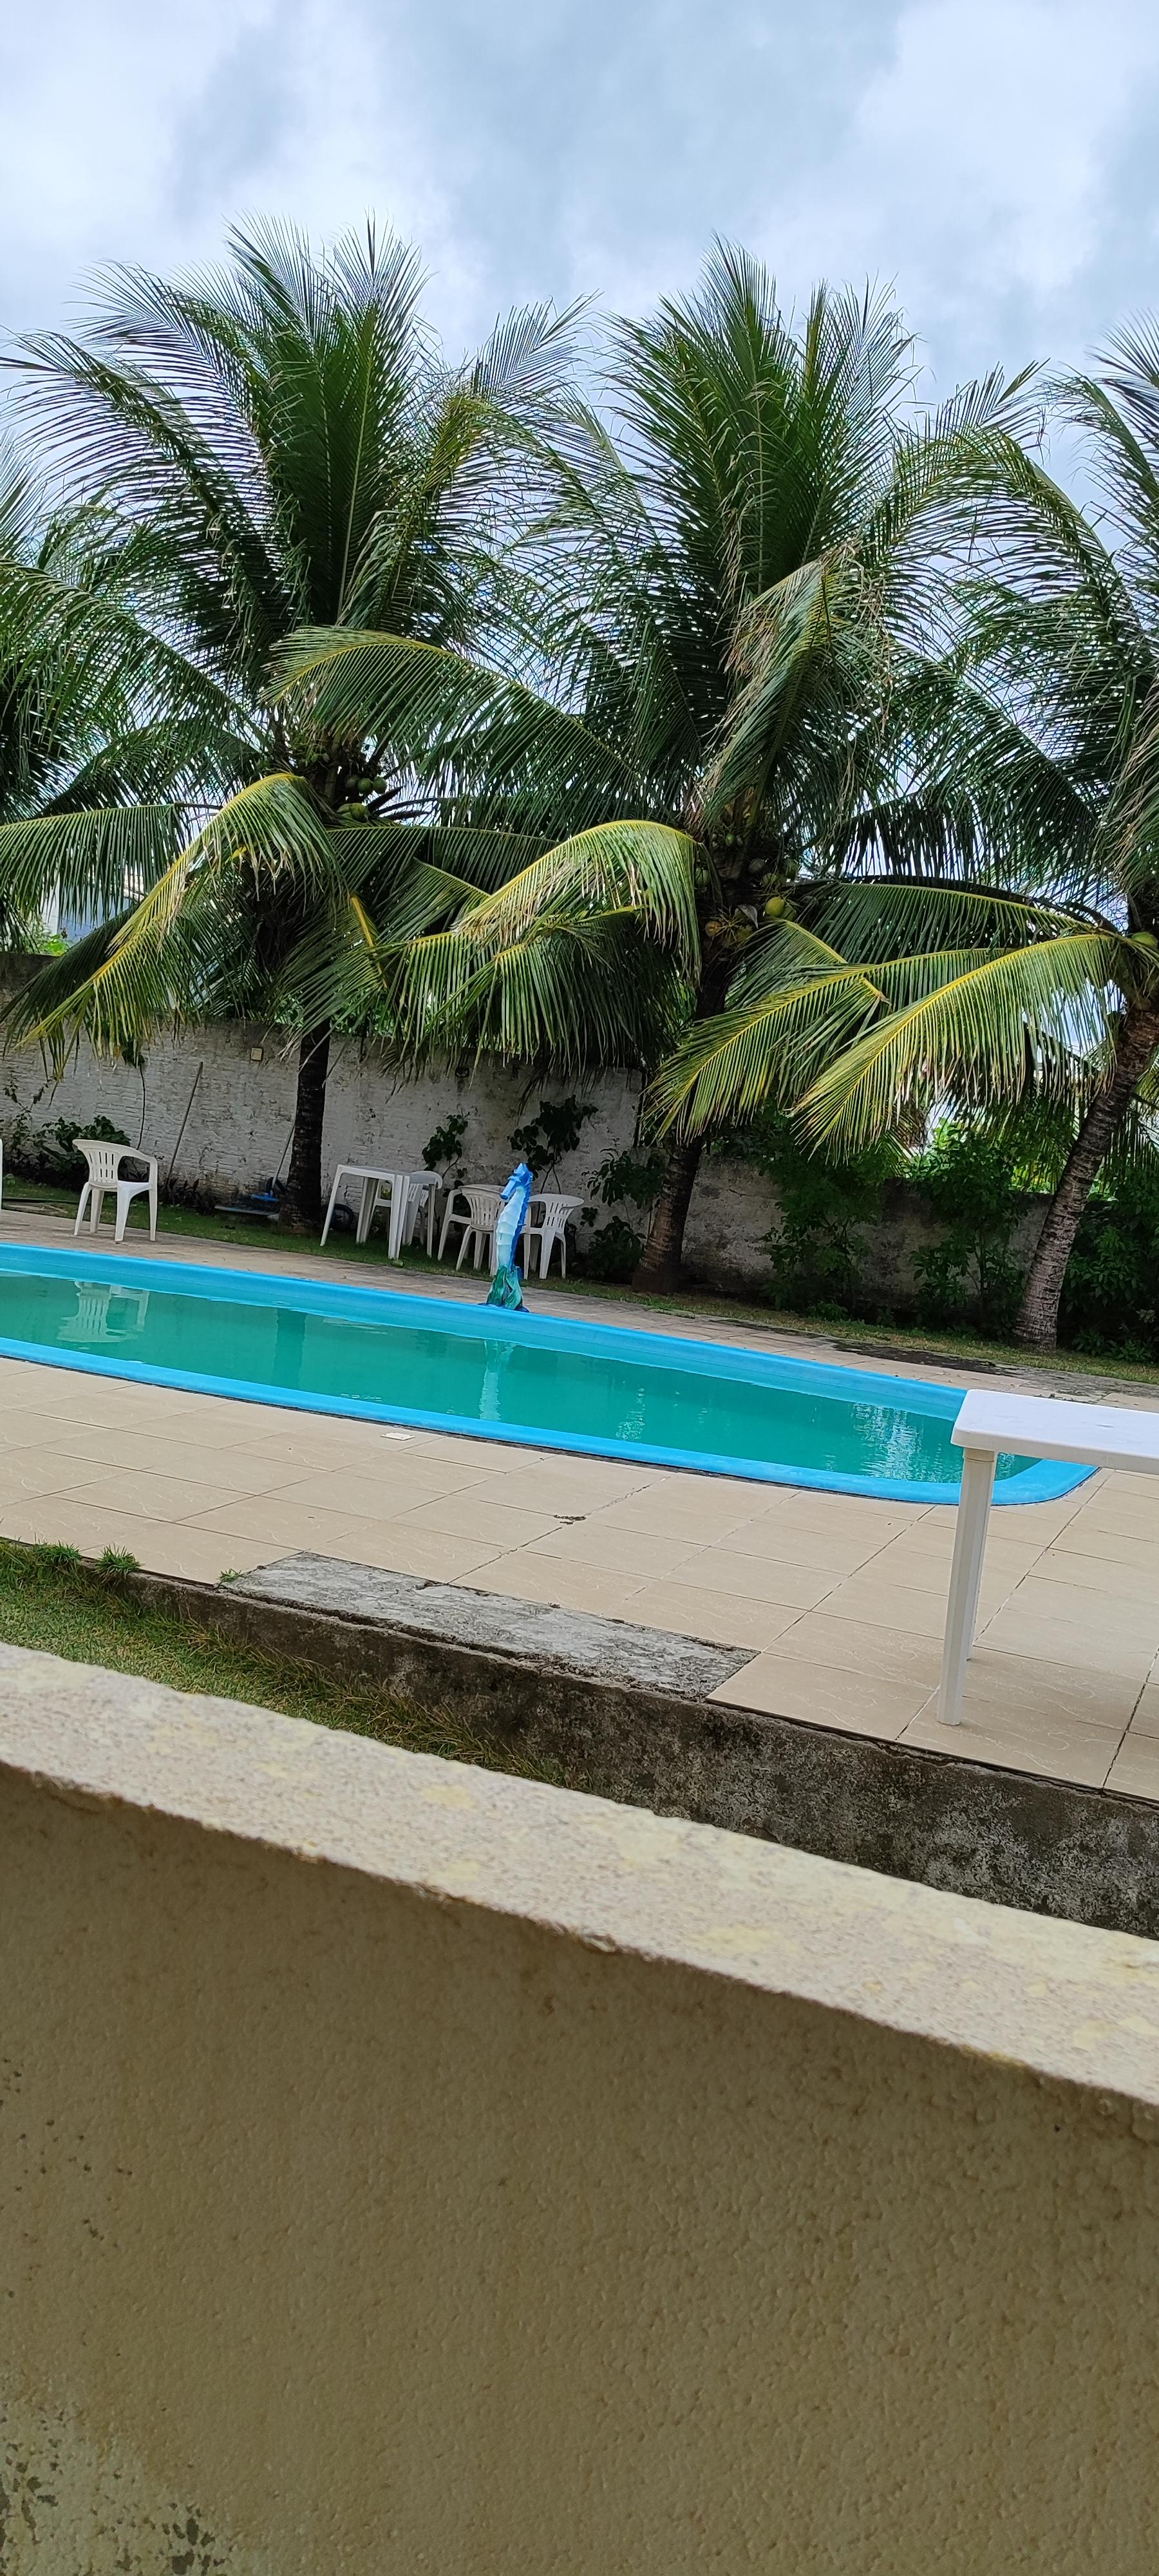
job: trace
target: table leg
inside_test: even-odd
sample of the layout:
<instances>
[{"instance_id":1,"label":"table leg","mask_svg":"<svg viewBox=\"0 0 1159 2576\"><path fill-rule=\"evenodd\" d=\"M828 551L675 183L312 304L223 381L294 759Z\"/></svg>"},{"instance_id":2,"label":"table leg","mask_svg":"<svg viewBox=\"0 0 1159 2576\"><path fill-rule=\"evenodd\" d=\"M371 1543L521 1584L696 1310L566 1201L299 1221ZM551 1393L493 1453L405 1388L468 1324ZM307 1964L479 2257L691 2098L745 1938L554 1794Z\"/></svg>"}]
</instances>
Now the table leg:
<instances>
[{"instance_id":1,"label":"table leg","mask_svg":"<svg viewBox=\"0 0 1159 2576\"><path fill-rule=\"evenodd\" d=\"M324 1245L327 1239L342 1175L340 1166L333 1181L320 1242Z\"/></svg>"},{"instance_id":2,"label":"table leg","mask_svg":"<svg viewBox=\"0 0 1159 2576\"><path fill-rule=\"evenodd\" d=\"M406 1213L409 1202L409 1183L406 1175L396 1174L390 1176L390 1201L388 1243L388 1258L392 1261L398 1260L401 1250L401 1240Z\"/></svg>"},{"instance_id":3,"label":"table leg","mask_svg":"<svg viewBox=\"0 0 1159 2576\"><path fill-rule=\"evenodd\" d=\"M375 1204L378 1186L377 1178L364 1179L362 1191L359 1214L356 1230L356 1243L360 1245L365 1243L368 1238Z\"/></svg>"},{"instance_id":4,"label":"table leg","mask_svg":"<svg viewBox=\"0 0 1159 2576\"><path fill-rule=\"evenodd\" d=\"M961 1724L966 1667L973 1640L996 1463L994 1452L965 1449L949 1592L938 1713L941 1724Z\"/></svg>"}]
</instances>

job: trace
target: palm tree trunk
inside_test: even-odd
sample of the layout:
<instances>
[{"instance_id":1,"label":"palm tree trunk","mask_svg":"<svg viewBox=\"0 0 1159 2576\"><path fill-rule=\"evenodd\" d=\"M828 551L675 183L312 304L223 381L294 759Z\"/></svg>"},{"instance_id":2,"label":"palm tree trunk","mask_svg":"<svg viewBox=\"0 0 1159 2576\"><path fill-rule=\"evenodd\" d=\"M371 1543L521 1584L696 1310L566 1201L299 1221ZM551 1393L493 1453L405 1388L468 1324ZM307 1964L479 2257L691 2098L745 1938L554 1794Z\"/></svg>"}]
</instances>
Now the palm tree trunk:
<instances>
[{"instance_id":1,"label":"palm tree trunk","mask_svg":"<svg viewBox=\"0 0 1159 2576\"><path fill-rule=\"evenodd\" d=\"M1059 1304L1067 1267L1093 1183L1159 1045L1159 1010L1135 1006L1125 1014L1110 1075L1086 1113L1045 1219L1025 1283L1016 1332L1016 1340L1041 1351L1056 1347Z\"/></svg>"},{"instance_id":2,"label":"palm tree trunk","mask_svg":"<svg viewBox=\"0 0 1159 2576\"><path fill-rule=\"evenodd\" d=\"M668 1293L679 1287L683 1273L683 1238L689 1206L704 1149L703 1139L697 1138L678 1144L670 1155L647 1245L633 1277L632 1286L650 1293Z\"/></svg>"},{"instance_id":3,"label":"palm tree trunk","mask_svg":"<svg viewBox=\"0 0 1159 2576\"><path fill-rule=\"evenodd\" d=\"M279 1223L292 1231L319 1231L322 1220L322 1144L331 1031L327 1023L304 1034L300 1042L294 1129L288 1178L279 1211Z\"/></svg>"}]
</instances>

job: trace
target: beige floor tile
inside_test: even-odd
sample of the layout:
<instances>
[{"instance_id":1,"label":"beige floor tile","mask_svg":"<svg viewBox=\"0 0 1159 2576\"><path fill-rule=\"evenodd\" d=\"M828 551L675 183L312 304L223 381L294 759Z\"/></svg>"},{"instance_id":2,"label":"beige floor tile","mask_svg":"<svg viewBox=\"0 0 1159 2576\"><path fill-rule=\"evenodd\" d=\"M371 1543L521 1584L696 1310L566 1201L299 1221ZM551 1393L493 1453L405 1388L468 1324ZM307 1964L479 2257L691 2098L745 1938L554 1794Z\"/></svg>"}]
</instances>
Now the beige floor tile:
<instances>
[{"instance_id":1,"label":"beige floor tile","mask_svg":"<svg viewBox=\"0 0 1159 2576\"><path fill-rule=\"evenodd\" d=\"M271 1558L269 1547L205 1536L182 1525L145 1521L139 1517L72 1502L62 1506L51 1496L27 1500L22 1508L7 1507L0 1514L0 1533L8 1539L75 1546L86 1556L97 1557L110 1547L130 1554L147 1570L181 1575L191 1580L216 1582L224 1570L247 1571Z\"/></svg>"},{"instance_id":2,"label":"beige floor tile","mask_svg":"<svg viewBox=\"0 0 1159 2576\"><path fill-rule=\"evenodd\" d=\"M550 1464L550 1453L530 1450L524 1445L477 1437L469 1437L411 1429L405 1435L416 1452L438 1460L446 1467L460 1466L468 1475L502 1472L508 1465L526 1465L529 1460Z\"/></svg>"},{"instance_id":3,"label":"beige floor tile","mask_svg":"<svg viewBox=\"0 0 1159 2576\"><path fill-rule=\"evenodd\" d=\"M259 1492L268 1490L280 1482L277 1463L270 1458L257 1458L223 1446L213 1446L211 1468L208 1453L159 1433L110 1426L73 1428L66 1424L57 1424L53 1455L86 1466L85 1482L109 1468L152 1475L171 1474L176 1456L184 1466L208 1469L215 1487L226 1491ZM0 1450L0 1489L3 1483L6 1456Z\"/></svg>"},{"instance_id":4,"label":"beige floor tile","mask_svg":"<svg viewBox=\"0 0 1159 2576\"><path fill-rule=\"evenodd\" d=\"M999 1545L1030 1560L1052 1542L1057 1533L1054 1521L1044 1526L1026 1527L1024 1515L993 1510L988 1525L988 1545ZM914 1553L952 1555L958 1523L957 1508L929 1512L907 1532L899 1534Z\"/></svg>"},{"instance_id":5,"label":"beige floor tile","mask_svg":"<svg viewBox=\"0 0 1159 2576\"><path fill-rule=\"evenodd\" d=\"M881 1557L881 1543L876 1535L861 1529L846 1534L835 1528L811 1528L796 1524L788 1517L765 1516L736 1525L718 1543L730 1553L768 1562L794 1563L837 1576L850 1574ZM885 1541L886 1548L899 1542Z\"/></svg>"},{"instance_id":6,"label":"beige floor tile","mask_svg":"<svg viewBox=\"0 0 1159 2576\"><path fill-rule=\"evenodd\" d=\"M104 1509L164 1522L186 1520L213 1510L230 1499L229 1489L205 1481L106 1467L88 1461L88 1474L75 1472L80 1462L74 1462L73 1492L76 1500L86 1506L97 1504Z\"/></svg>"},{"instance_id":7,"label":"beige floor tile","mask_svg":"<svg viewBox=\"0 0 1159 2576\"><path fill-rule=\"evenodd\" d=\"M183 1424L192 1437L224 1438L230 1431L235 1440L255 1436L259 1428L266 1425L293 1424L305 1418L296 1408L272 1406L260 1400L240 1400L229 1396L196 1393L160 1386L153 1388L139 1384L134 1391L142 1398L151 1398L170 1424Z\"/></svg>"},{"instance_id":8,"label":"beige floor tile","mask_svg":"<svg viewBox=\"0 0 1159 2576\"><path fill-rule=\"evenodd\" d=\"M526 1451L520 1461L503 1470L503 1489L511 1488L509 1498L524 1508L545 1510L551 1513L592 1512L623 1499L639 1489L647 1472L613 1462L559 1454L553 1458Z\"/></svg>"},{"instance_id":9,"label":"beige floor tile","mask_svg":"<svg viewBox=\"0 0 1159 2576\"><path fill-rule=\"evenodd\" d=\"M701 1552L682 1569L681 1578L700 1590L790 1606L801 1610L814 1609L839 1578L827 1569L814 1570L791 1561L733 1554L724 1547Z\"/></svg>"},{"instance_id":10,"label":"beige floor tile","mask_svg":"<svg viewBox=\"0 0 1159 2576\"><path fill-rule=\"evenodd\" d=\"M5 1502L0 1509L0 1533L6 1538L27 1542L75 1546L85 1555L98 1555L107 1547L121 1548L139 1557L142 1525L138 1517L101 1510L96 1504L87 1506L72 1499L65 1502L55 1495L27 1496L20 1502Z\"/></svg>"},{"instance_id":11,"label":"beige floor tile","mask_svg":"<svg viewBox=\"0 0 1159 2576\"><path fill-rule=\"evenodd\" d=\"M491 1545L433 1531L422 1533L401 1522L377 1523L364 1520L352 1520L344 1524L341 1543L322 1552L338 1554L347 1561L442 1582L472 1582L479 1571L498 1561L501 1552Z\"/></svg>"},{"instance_id":12,"label":"beige floor tile","mask_svg":"<svg viewBox=\"0 0 1159 2576\"><path fill-rule=\"evenodd\" d=\"M639 1585L630 1578L619 1579L604 1569L517 1552L493 1562L486 1570L473 1574L469 1587L516 1599L634 1621Z\"/></svg>"},{"instance_id":13,"label":"beige floor tile","mask_svg":"<svg viewBox=\"0 0 1159 2576\"><path fill-rule=\"evenodd\" d=\"M517 1504L481 1505L469 1487L461 1491L398 1509L392 1517L408 1527L482 1539L506 1549L517 1549L561 1526L551 1516L521 1509Z\"/></svg>"},{"instance_id":14,"label":"beige floor tile","mask_svg":"<svg viewBox=\"0 0 1159 2576\"><path fill-rule=\"evenodd\" d=\"M650 1578L662 1580L678 1574L700 1551L676 1539L605 1527L597 1521L583 1520L563 1526L530 1543L529 1553L569 1563L594 1565L626 1579L633 1576L638 1583Z\"/></svg>"},{"instance_id":15,"label":"beige floor tile","mask_svg":"<svg viewBox=\"0 0 1159 2576\"><path fill-rule=\"evenodd\" d=\"M381 1426L372 1426L379 1439L352 1438L349 1425L319 1432L288 1427L272 1432L264 1422L257 1438L243 1440L236 1432L230 1445L246 1448L248 1454L275 1459L284 1469L287 1479L338 1471L375 1472L381 1463L395 1458L413 1460L418 1469L418 1453L404 1444L383 1445ZM428 1482L442 1490L452 1480L433 1463L423 1459L423 1471L429 1466Z\"/></svg>"},{"instance_id":16,"label":"beige floor tile","mask_svg":"<svg viewBox=\"0 0 1159 2576\"><path fill-rule=\"evenodd\" d=\"M0 1389L0 1465L7 1448L60 1448L62 1435L68 1428L67 1415L62 1423L61 1415L45 1409L11 1406L4 1401L4 1392ZM83 1436L86 1426L78 1426L79 1436Z\"/></svg>"},{"instance_id":17,"label":"beige floor tile","mask_svg":"<svg viewBox=\"0 0 1159 2576\"><path fill-rule=\"evenodd\" d=\"M1131 1566L1152 1577L1159 1588L1159 1520L1155 1526L1155 1537L1147 1537L1127 1528L1105 1527L1091 1516L1082 1515L1052 1543L1050 1554L1058 1559L1078 1554L1088 1560L1099 1560L1112 1565Z\"/></svg>"},{"instance_id":18,"label":"beige floor tile","mask_svg":"<svg viewBox=\"0 0 1159 2576\"><path fill-rule=\"evenodd\" d=\"M1155 1656L1148 1642L1138 1643L1129 1634L1116 1639L1106 1633L1061 1624L1046 1617L1030 1617L1007 1606L989 1624L983 1623L979 1633L979 1645L1004 1656L1029 1657L1039 1662L1062 1664L1078 1671L1103 1672L1133 1681L1140 1690Z\"/></svg>"},{"instance_id":19,"label":"beige floor tile","mask_svg":"<svg viewBox=\"0 0 1159 2576\"><path fill-rule=\"evenodd\" d=\"M405 1511L446 1498L446 1490L407 1461L396 1468L391 1462L375 1460L372 1474L363 1467L328 1468L308 1476L290 1475L279 1488L285 1502L377 1520L394 1520ZM470 1487L457 1490L470 1493Z\"/></svg>"},{"instance_id":20,"label":"beige floor tile","mask_svg":"<svg viewBox=\"0 0 1159 2576\"><path fill-rule=\"evenodd\" d=\"M1010 1594L1009 1608L1025 1618L1057 1623L1069 1633L1076 1628L1088 1636L1106 1636L1115 1641L1128 1638L1140 1645L1149 1637L1153 1640L1152 1651L1159 1649L1159 1596L1112 1594L1109 1590L1068 1582L1061 1570L1048 1576L1038 1566Z\"/></svg>"},{"instance_id":21,"label":"beige floor tile","mask_svg":"<svg viewBox=\"0 0 1159 2576\"><path fill-rule=\"evenodd\" d=\"M715 1700L752 1710L888 1740L896 1740L929 1696L927 1685L852 1674L844 1670L793 1658L777 1646L761 1655L712 1694Z\"/></svg>"},{"instance_id":22,"label":"beige floor tile","mask_svg":"<svg viewBox=\"0 0 1159 2576\"><path fill-rule=\"evenodd\" d=\"M0 1392L7 1403L20 1406L39 1404L42 1396L58 1391L68 1377L68 1371L39 1363L16 1360L6 1356L0 1359Z\"/></svg>"},{"instance_id":23,"label":"beige floor tile","mask_svg":"<svg viewBox=\"0 0 1159 2576\"><path fill-rule=\"evenodd\" d=\"M947 1595L952 1562L952 1549L916 1549L906 1537L890 1543L872 1559L872 1579L935 1592L944 1600ZM1030 1570L1042 1562L1043 1550L1030 1553L989 1540L984 1559L984 1580L992 1597L1004 1597L1021 1582Z\"/></svg>"},{"instance_id":24,"label":"beige floor tile","mask_svg":"<svg viewBox=\"0 0 1159 2576\"><path fill-rule=\"evenodd\" d=\"M1138 1679L1099 1667L1082 1667L1060 1660L1047 1660L1001 1652L983 1643L976 1648L968 1663L965 1699L966 1709L980 1715L1008 1711L1011 1715L1067 1724L1109 1726L1121 1730L1129 1723L1138 1693Z\"/></svg>"},{"instance_id":25,"label":"beige floor tile","mask_svg":"<svg viewBox=\"0 0 1159 2576\"><path fill-rule=\"evenodd\" d=\"M221 1508L197 1517L190 1525L222 1536L270 1544L278 1554L309 1551L351 1561L378 1565L390 1570L426 1574L435 1579L453 1580L493 1561L501 1551L497 1546L432 1532L425 1535L387 1518L377 1521L280 1502L276 1497L233 1497Z\"/></svg>"},{"instance_id":26,"label":"beige floor tile","mask_svg":"<svg viewBox=\"0 0 1159 2576\"><path fill-rule=\"evenodd\" d=\"M764 1499L759 1508L770 1513L790 1515L798 1526L849 1532L864 1529L881 1545L904 1530L918 1526L932 1508L832 1492L818 1488L771 1486L763 1489Z\"/></svg>"},{"instance_id":27,"label":"beige floor tile","mask_svg":"<svg viewBox=\"0 0 1159 2576\"><path fill-rule=\"evenodd\" d=\"M873 1678L924 1685L927 1692L939 1682L942 1638L829 1615L827 1604L795 1620L780 1636L781 1653Z\"/></svg>"},{"instance_id":28,"label":"beige floor tile","mask_svg":"<svg viewBox=\"0 0 1159 2576\"><path fill-rule=\"evenodd\" d=\"M719 1644L751 1647L755 1652L774 1643L799 1616L792 1606L694 1588L682 1582L647 1584L632 1596L630 1617L641 1626L652 1626Z\"/></svg>"},{"instance_id":29,"label":"beige floor tile","mask_svg":"<svg viewBox=\"0 0 1159 2576\"><path fill-rule=\"evenodd\" d=\"M50 1390L40 1399L42 1409L81 1425L137 1425L150 1429L165 1424L164 1389L75 1372L59 1372L60 1395L54 1399Z\"/></svg>"},{"instance_id":30,"label":"beige floor tile","mask_svg":"<svg viewBox=\"0 0 1159 2576\"><path fill-rule=\"evenodd\" d=\"M102 1481L105 1471L98 1465L79 1460L74 1456L37 1447L30 1449L12 1449L0 1451L0 1511L9 1498L14 1499L25 1493L66 1491L94 1480Z\"/></svg>"},{"instance_id":31,"label":"beige floor tile","mask_svg":"<svg viewBox=\"0 0 1159 2576\"><path fill-rule=\"evenodd\" d=\"M183 1577L190 1581L217 1583L224 1572L245 1573L271 1561L275 1553L270 1546L234 1539L225 1542L220 1536L195 1530L188 1524L137 1524L137 1536L125 1542L143 1567L149 1571Z\"/></svg>"},{"instance_id":32,"label":"beige floor tile","mask_svg":"<svg viewBox=\"0 0 1159 2576\"><path fill-rule=\"evenodd\" d=\"M1106 1604L1154 1605L1159 1623L1159 1580L1154 1572L1131 1561L1114 1561L1052 1547L1036 1561L1033 1572L1036 1585L1058 1587L1093 1595Z\"/></svg>"},{"instance_id":33,"label":"beige floor tile","mask_svg":"<svg viewBox=\"0 0 1159 2576\"><path fill-rule=\"evenodd\" d=\"M832 1618L846 1618L863 1624L941 1639L945 1623L945 1600L939 1593L920 1588L875 1582L864 1572L836 1586L825 1599L825 1613Z\"/></svg>"},{"instance_id":34,"label":"beige floor tile","mask_svg":"<svg viewBox=\"0 0 1159 2576\"><path fill-rule=\"evenodd\" d=\"M1124 1492L1117 1476L1108 1476L1104 1485L1093 1487L1082 1507L1082 1520L1104 1521L1109 1529L1121 1524L1127 1530L1154 1530L1159 1519L1159 1476L1150 1476L1151 1492Z\"/></svg>"},{"instance_id":35,"label":"beige floor tile","mask_svg":"<svg viewBox=\"0 0 1159 2576\"><path fill-rule=\"evenodd\" d=\"M1136 1733L1133 1727L1127 1733L1109 1770L1105 1785L1110 1790L1159 1802L1159 1739L1153 1734Z\"/></svg>"},{"instance_id":36,"label":"beige floor tile","mask_svg":"<svg viewBox=\"0 0 1159 2576\"><path fill-rule=\"evenodd\" d=\"M1159 1738L1159 1668L1153 1666L1134 1707L1131 1719L1132 1731L1141 1735L1150 1735Z\"/></svg>"},{"instance_id":37,"label":"beige floor tile","mask_svg":"<svg viewBox=\"0 0 1159 2576\"><path fill-rule=\"evenodd\" d=\"M740 1507L734 1502L720 1503L712 1494L661 1489L644 1490L601 1508L590 1517L597 1518L601 1526L638 1532L646 1535L671 1536L701 1545L728 1537L742 1524ZM698 1489L707 1479L688 1480Z\"/></svg>"},{"instance_id":38,"label":"beige floor tile","mask_svg":"<svg viewBox=\"0 0 1159 2576\"><path fill-rule=\"evenodd\" d=\"M1021 1541L1036 1537L1047 1543L1069 1525L1083 1506L1082 1497L1076 1494L1072 1497L1064 1497L1059 1502L1036 1505L998 1505L994 1509L993 1526L996 1531L1008 1528Z\"/></svg>"},{"instance_id":39,"label":"beige floor tile","mask_svg":"<svg viewBox=\"0 0 1159 2576\"><path fill-rule=\"evenodd\" d=\"M967 1698L964 1722L952 1729L941 1725L932 1706L918 1715L904 1730L902 1742L958 1758L1092 1786L1102 1786L1118 1748L1121 1733L1115 1725L1080 1724L972 1702Z\"/></svg>"}]
</instances>

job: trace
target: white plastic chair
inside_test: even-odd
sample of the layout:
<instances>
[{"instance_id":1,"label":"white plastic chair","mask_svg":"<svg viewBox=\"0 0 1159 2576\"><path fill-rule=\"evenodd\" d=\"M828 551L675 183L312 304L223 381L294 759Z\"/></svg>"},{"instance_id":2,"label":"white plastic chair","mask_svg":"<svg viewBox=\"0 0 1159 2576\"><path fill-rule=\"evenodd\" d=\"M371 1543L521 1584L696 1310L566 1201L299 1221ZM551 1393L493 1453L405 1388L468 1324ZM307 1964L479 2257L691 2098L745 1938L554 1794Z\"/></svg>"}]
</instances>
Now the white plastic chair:
<instances>
[{"instance_id":1,"label":"white plastic chair","mask_svg":"<svg viewBox=\"0 0 1159 2576\"><path fill-rule=\"evenodd\" d=\"M426 1248L428 1257L432 1257L434 1232L439 1194L442 1186L441 1175L431 1171L420 1180L412 1174L409 1179L407 1205L402 1225L402 1240L409 1244L414 1241L420 1219L425 1211L426 1223Z\"/></svg>"},{"instance_id":2,"label":"white plastic chair","mask_svg":"<svg viewBox=\"0 0 1159 2576\"><path fill-rule=\"evenodd\" d=\"M494 1236L501 1203L501 1187L497 1185L462 1185L450 1193L439 1242L439 1256L441 1260L452 1226L462 1228L462 1236L456 1268L461 1269L469 1246L473 1246L475 1268L480 1269L485 1249L490 1263ZM461 1211L456 1208L456 1201L466 1202Z\"/></svg>"},{"instance_id":3,"label":"white plastic chair","mask_svg":"<svg viewBox=\"0 0 1159 2576\"><path fill-rule=\"evenodd\" d=\"M87 1206L91 1203L90 1230L96 1234L100 1221L104 1196L109 1192L116 1194L115 1242L123 1241L130 1202L138 1195L148 1194L150 1219L149 1228L150 1240L155 1240L157 1220L158 1170L157 1158L114 1143L78 1137L75 1142L88 1161L88 1177L81 1191L73 1234L79 1235ZM147 1179L122 1179L120 1167L125 1159L147 1164Z\"/></svg>"},{"instance_id":4,"label":"white plastic chair","mask_svg":"<svg viewBox=\"0 0 1159 2576\"><path fill-rule=\"evenodd\" d=\"M523 1238L526 1248L526 1268L529 1276L532 1270L533 1244L539 1242L539 1276L546 1277L552 1251L558 1243L562 1276L566 1277L566 1225L583 1204L581 1198L555 1193L534 1193ZM540 1212L537 1217L532 1212L537 1208Z\"/></svg>"}]
</instances>

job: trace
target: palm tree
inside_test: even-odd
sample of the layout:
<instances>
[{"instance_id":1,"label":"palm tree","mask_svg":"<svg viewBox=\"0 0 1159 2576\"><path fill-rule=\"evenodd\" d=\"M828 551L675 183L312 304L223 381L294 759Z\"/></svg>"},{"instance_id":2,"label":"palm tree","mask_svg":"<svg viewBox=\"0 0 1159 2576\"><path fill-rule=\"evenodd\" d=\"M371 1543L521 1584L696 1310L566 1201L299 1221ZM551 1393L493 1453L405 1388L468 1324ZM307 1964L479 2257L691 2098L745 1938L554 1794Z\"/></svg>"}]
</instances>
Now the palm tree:
<instances>
[{"instance_id":1,"label":"palm tree","mask_svg":"<svg viewBox=\"0 0 1159 2576\"><path fill-rule=\"evenodd\" d=\"M0 937L8 950L39 942L48 897L67 908L119 900L128 852L117 841L128 807L152 783L140 729L140 700L126 679L125 630L133 625L130 597L135 571L133 543L100 506L54 510L25 463L8 448L0 449L0 832L13 847L31 824L40 847L54 851L50 871L9 866L0 879ZM104 839L78 863L72 837L71 813L90 805L96 792L107 800ZM163 655L150 676L154 700L164 688Z\"/></svg>"},{"instance_id":2,"label":"palm tree","mask_svg":"<svg viewBox=\"0 0 1159 2576\"><path fill-rule=\"evenodd\" d=\"M835 1147L854 1146L948 1098L999 1116L1043 1095L1069 1112L1071 1139L1026 1278L1016 1333L1031 1348L1053 1348L1066 1269L1092 1186L1135 1129L1148 1134L1159 1102L1159 331L1145 324L1113 341L1098 375L1066 378L1057 392L1062 416L1085 434L1087 467L1102 504L1093 521L1053 482L1037 459L1008 446L988 519L995 565L971 585L972 660L957 671L959 832L941 880L866 883L798 922L757 962L731 1021L699 1036L669 1073L662 1109L692 1130L727 1110L743 1116L772 1094L794 1092L807 1130ZM972 785L984 809L966 813Z\"/></svg>"},{"instance_id":3,"label":"palm tree","mask_svg":"<svg viewBox=\"0 0 1159 2576\"><path fill-rule=\"evenodd\" d=\"M451 651L408 647L384 633L300 635L282 659L289 702L323 731L358 721L387 740L401 732L446 746L451 797L440 812L469 832L506 832L512 865L489 894L427 878L428 909L400 923L389 909L364 925L367 957L406 1047L450 1043L539 1058L581 1053L587 1003L623 1033L631 987L651 967L636 1060L655 1068L683 1026L713 1020L744 978L751 945L797 883L898 785L884 709L921 715L918 685L940 601L939 547L980 473L988 439L1011 412L1017 389L970 388L931 422L909 416L910 347L888 299L816 292L799 328L781 313L769 275L739 251L717 248L697 294L614 330L606 390L612 423L575 401L553 432L528 434L521 450L532 508L507 567L514 576L505 666L489 670ZM675 1284L703 1137L677 1136L638 1283L654 1290Z\"/></svg>"},{"instance_id":4,"label":"palm tree","mask_svg":"<svg viewBox=\"0 0 1159 2576\"><path fill-rule=\"evenodd\" d=\"M72 804L67 865L114 904L108 921L24 997L17 1026L63 1048L84 1027L99 1048L132 1047L170 1014L240 1008L300 1030L295 1123L283 1215L290 1224L314 1225L320 1212L322 1127L332 1024L304 1007L320 957L340 958L366 903L376 905L398 871L397 827L431 803L407 746L361 723L295 729L291 707L272 703L267 682L273 649L297 627L373 623L436 648L478 648L499 611L494 542L509 429L533 429L567 351L567 322L540 310L514 315L470 365L445 365L419 319L420 272L414 253L394 238L346 236L321 256L294 230L271 227L233 235L226 269L176 286L139 270L112 271L86 337L40 336L22 344L22 401L67 489L114 513L133 551L135 626L122 637L126 685L138 691L141 745L170 791L120 817L120 877L110 883L108 810ZM60 838L32 825L0 830L0 884L46 885L63 864Z\"/></svg>"}]
</instances>

